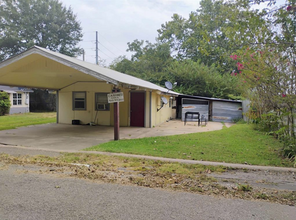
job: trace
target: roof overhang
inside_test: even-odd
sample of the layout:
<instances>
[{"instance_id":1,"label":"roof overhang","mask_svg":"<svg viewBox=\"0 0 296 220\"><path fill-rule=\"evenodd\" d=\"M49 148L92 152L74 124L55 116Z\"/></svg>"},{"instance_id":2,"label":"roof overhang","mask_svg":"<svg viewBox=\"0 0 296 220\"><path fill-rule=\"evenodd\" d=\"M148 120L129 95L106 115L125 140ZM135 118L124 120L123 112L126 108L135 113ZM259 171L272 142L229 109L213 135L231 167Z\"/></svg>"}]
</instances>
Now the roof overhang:
<instances>
[{"instance_id":1,"label":"roof overhang","mask_svg":"<svg viewBox=\"0 0 296 220\"><path fill-rule=\"evenodd\" d=\"M0 64L0 85L15 86L19 87L36 88L58 90L68 86L77 82L102 82L117 85L118 81L115 80L99 73L84 67L74 62L62 58L55 55L39 49L37 46L30 49L5 61Z\"/></svg>"},{"instance_id":2,"label":"roof overhang","mask_svg":"<svg viewBox=\"0 0 296 220\"><path fill-rule=\"evenodd\" d=\"M85 62L81 60L71 57L36 46L35 46L30 49L22 53L0 63L0 85L3 85L32 88L38 88L54 90L59 90L65 88L78 82L93 82L108 83L117 86L127 86L127 88L137 87L147 89L151 91L158 91L171 94L178 95L178 93L173 92L150 82L122 73L106 68L101 67L97 65Z\"/></svg>"}]
</instances>

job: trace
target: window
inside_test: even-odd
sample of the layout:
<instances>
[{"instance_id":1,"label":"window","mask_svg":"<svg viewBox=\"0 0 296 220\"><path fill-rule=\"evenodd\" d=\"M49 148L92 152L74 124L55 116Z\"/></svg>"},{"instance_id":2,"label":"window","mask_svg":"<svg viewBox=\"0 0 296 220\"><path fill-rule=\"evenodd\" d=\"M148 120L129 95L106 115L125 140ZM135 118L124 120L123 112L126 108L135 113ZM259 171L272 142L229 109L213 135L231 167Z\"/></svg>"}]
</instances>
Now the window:
<instances>
[{"instance_id":1,"label":"window","mask_svg":"<svg viewBox=\"0 0 296 220\"><path fill-rule=\"evenodd\" d=\"M95 96L95 110L98 111L109 111L110 109L110 104L108 102L107 93L96 93Z\"/></svg>"},{"instance_id":2,"label":"window","mask_svg":"<svg viewBox=\"0 0 296 220\"><path fill-rule=\"evenodd\" d=\"M86 110L86 92L73 92L73 110Z\"/></svg>"},{"instance_id":3,"label":"window","mask_svg":"<svg viewBox=\"0 0 296 220\"><path fill-rule=\"evenodd\" d=\"M13 93L13 105L22 105L22 94L20 93Z\"/></svg>"}]
</instances>

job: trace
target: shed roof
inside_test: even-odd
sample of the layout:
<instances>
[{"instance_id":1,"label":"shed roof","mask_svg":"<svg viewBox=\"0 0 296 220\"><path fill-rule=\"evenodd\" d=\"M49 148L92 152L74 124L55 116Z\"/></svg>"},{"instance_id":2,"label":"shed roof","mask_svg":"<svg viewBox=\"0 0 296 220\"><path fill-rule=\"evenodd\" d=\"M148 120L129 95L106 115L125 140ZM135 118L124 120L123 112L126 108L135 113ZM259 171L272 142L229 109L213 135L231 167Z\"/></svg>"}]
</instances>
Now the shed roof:
<instances>
[{"instance_id":1,"label":"shed roof","mask_svg":"<svg viewBox=\"0 0 296 220\"><path fill-rule=\"evenodd\" d=\"M104 81L108 83L130 87L139 87L159 91L165 93L169 91L168 90L162 87L147 81L122 73L90 63L65 55L37 46L33 46L33 47L22 53L6 60L0 63L0 84L7 85L28 87L33 88L60 89L83 79L87 81ZM81 73L76 73L72 75L67 75L67 80L64 73L59 73L47 72L42 69L34 70L34 64L36 67L36 62L40 60L40 56L76 70ZM32 80L31 82L24 80L17 80L20 78L32 76ZM44 82L40 79L34 82L35 77L42 77L43 76L48 80ZM168 93L177 95L179 94L177 93L170 91ZM58 81L60 76L63 80L63 83ZM56 78L52 78L53 74L55 74ZM88 75L87 77L82 76L84 75Z\"/></svg>"},{"instance_id":2,"label":"shed roof","mask_svg":"<svg viewBox=\"0 0 296 220\"><path fill-rule=\"evenodd\" d=\"M197 96L182 94L178 94L180 95L177 97L184 98L189 98L198 99L209 100L216 101L227 102L238 103L242 103L242 101L240 100L233 100L227 99L213 98L209 97Z\"/></svg>"}]
</instances>

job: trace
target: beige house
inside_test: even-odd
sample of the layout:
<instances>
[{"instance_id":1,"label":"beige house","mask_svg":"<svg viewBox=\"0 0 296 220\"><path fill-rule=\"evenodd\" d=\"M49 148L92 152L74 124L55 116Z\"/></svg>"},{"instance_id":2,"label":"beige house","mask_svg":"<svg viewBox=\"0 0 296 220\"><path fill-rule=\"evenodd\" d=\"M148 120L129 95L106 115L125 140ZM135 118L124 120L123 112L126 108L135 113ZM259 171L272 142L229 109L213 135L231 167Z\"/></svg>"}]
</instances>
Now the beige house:
<instances>
[{"instance_id":1,"label":"beige house","mask_svg":"<svg viewBox=\"0 0 296 220\"><path fill-rule=\"evenodd\" d=\"M9 114L23 113L27 113L30 112L29 103L29 93L34 91L28 89L19 87L1 86L0 87L0 91L4 91L4 92L8 93L9 97L10 103L11 104Z\"/></svg>"},{"instance_id":2,"label":"beige house","mask_svg":"<svg viewBox=\"0 0 296 220\"><path fill-rule=\"evenodd\" d=\"M70 124L78 121L82 124L94 123L98 125L114 125L114 117L113 104L108 104L107 94L111 94L113 89L119 89L124 94L124 101L120 103L119 107L120 115L120 126L152 127L160 124L171 118L174 118L176 114L172 104L173 100L179 94L144 80L93 64L89 63L39 47L35 46L30 49L20 54L0 63L0 85L47 89L55 90L57 95L57 123L61 123Z\"/></svg>"}]
</instances>

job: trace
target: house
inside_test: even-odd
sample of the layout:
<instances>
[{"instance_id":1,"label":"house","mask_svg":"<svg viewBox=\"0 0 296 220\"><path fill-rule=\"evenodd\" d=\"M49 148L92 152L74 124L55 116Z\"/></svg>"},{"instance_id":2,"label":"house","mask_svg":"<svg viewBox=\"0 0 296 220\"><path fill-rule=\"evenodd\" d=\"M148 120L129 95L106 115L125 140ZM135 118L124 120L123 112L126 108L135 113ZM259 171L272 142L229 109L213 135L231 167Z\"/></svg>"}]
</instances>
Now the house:
<instances>
[{"instance_id":1,"label":"house","mask_svg":"<svg viewBox=\"0 0 296 220\"><path fill-rule=\"evenodd\" d=\"M175 116L175 109L171 106L171 101L179 94L144 80L90 63L36 46L34 46L26 51L0 63L0 84L8 86L18 87L48 89L56 91L57 101L56 105L57 113L57 123L70 124L77 121L81 124L87 124L94 123L98 125L114 125L114 108L113 104L108 103L107 94L111 94L112 91L119 90L123 95L124 101L119 103L119 120L120 126L152 127L158 125ZM24 104L27 102L24 98Z\"/></svg>"},{"instance_id":2,"label":"house","mask_svg":"<svg viewBox=\"0 0 296 220\"><path fill-rule=\"evenodd\" d=\"M8 93L11 105L10 109L9 114L21 113L25 113L30 112L29 103L29 93L34 92L31 90L26 88L18 87L0 86L0 91Z\"/></svg>"}]
</instances>

